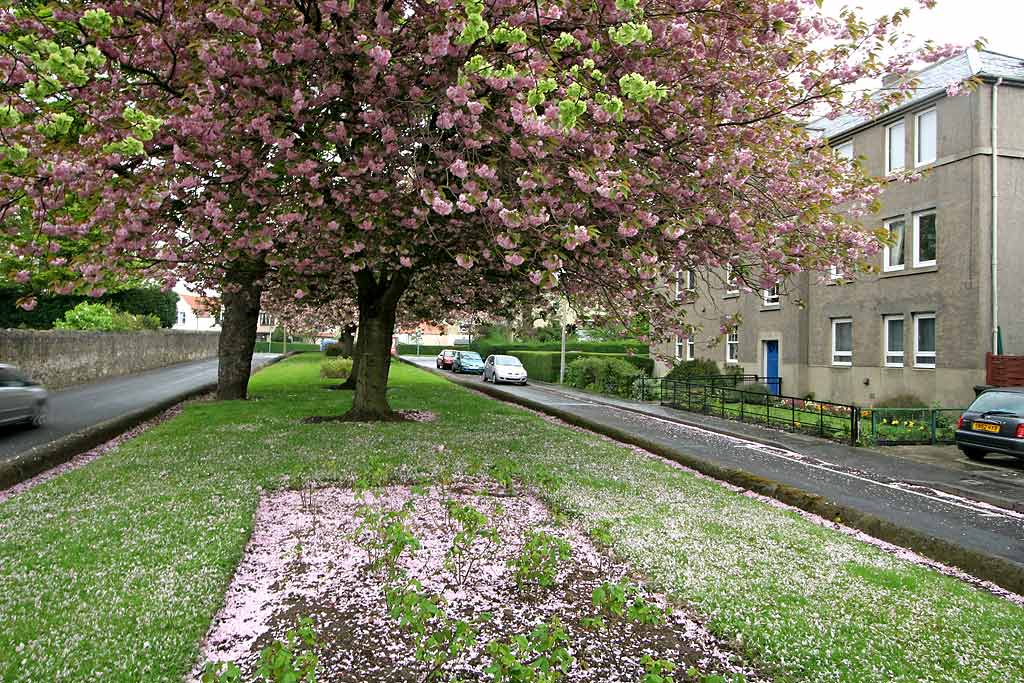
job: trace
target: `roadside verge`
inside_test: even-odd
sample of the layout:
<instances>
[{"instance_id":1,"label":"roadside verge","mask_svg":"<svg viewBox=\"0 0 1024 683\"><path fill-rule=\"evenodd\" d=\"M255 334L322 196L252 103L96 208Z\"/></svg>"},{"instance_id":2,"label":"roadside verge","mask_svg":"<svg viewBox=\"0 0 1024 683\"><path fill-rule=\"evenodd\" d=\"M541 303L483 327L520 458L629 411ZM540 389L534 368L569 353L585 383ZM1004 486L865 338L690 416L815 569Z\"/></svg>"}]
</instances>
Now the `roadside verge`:
<instances>
[{"instance_id":1,"label":"roadside verge","mask_svg":"<svg viewBox=\"0 0 1024 683\"><path fill-rule=\"evenodd\" d=\"M859 530L873 537L911 550L936 561L956 567L967 573L1019 594L1024 594L1024 567L1009 560L950 542L833 501L820 495L739 469L722 466L694 456L683 450L652 441L636 434L588 419L556 407L544 404L488 384L452 382L500 400L517 404L557 418L565 422L609 437L619 442L634 445L700 472L708 476L774 499L791 506ZM402 362L451 380L448 374L399 358Z\"/></svg>"},{"instance_id":2,"label":"roadside verge","mask_svg":"<svg viewBox=\"0 0 1024 683\"><path fill-rule=\"evenodd\" d=\"M31 449L0 464L0 489L6 489L30 478L46 470L68 461L77 455L103 443L182 402L210 392L216 389L216 382L210 382L174 395L158 402L105 421ZM254 370L253 374L277 362L298 352L291 352L269 360Z\"/></svg>"}]
</instances>

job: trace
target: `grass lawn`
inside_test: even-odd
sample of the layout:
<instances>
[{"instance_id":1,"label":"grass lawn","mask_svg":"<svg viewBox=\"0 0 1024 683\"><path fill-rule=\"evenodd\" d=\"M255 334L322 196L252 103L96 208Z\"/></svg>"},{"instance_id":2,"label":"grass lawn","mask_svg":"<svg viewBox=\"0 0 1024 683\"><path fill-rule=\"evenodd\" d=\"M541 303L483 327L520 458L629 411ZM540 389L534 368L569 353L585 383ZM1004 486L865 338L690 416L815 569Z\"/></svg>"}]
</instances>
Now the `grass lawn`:
<instances>
[{"instance_id":1,"label":"grass lawn","mask_svg":"<svg viewBox=\"0 0 1024 683\"><path fill-rule=\"evenodd\" d=\"M521 409L489 400L424 372L396 364L392 371L391 402L396 409L428 409L439 414L437 422L394 424L299 423L304 416L343 412L349 394L320 390L318 354L297 356L260 372L251 383L252 402L200 402L93 463L0 503L0 681L180 681L190 667L253 527L253 516L262 490L298 486L309 478L349 483L358 478L408 482L467 472L513 473L539 485L547 502L591 526L610 524L614 548L659 586L707 617L712 631L738 642L751 661L778 681L851 682L1006 682L1020 679L1024 667L1024 609L925 568L911 565L850 538L593 435L560 426Z\"/></svg>"}]
</instances>

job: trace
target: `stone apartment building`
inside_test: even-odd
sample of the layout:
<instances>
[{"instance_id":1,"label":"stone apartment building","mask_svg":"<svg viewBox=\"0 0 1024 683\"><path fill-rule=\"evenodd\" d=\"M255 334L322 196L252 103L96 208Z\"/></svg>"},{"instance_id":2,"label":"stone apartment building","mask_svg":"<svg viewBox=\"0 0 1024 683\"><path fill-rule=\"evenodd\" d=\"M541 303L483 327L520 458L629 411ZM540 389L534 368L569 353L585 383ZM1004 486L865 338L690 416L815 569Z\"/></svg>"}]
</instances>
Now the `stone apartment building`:
<instances>
[{"instance_id":1,"label":"stone apartment building","mask_svg":"<svg viewBox=\"0 0 1024 683\"><path fill-rule=\"evenodd\" d=\"M867 406L895 395L910 394L951 407L966 406L985 377L985 352L999 348L1009 354L1024 354L1024 124L1024 59L972 49L922 70L914 97L897 108L871 120L850 116L810 123L838 153L859 158L871 174L881 177L902 168L921 170L925 176L914 184L892 183L882 194L880 212L869 219L872 227L886 226L896 243L877 256L877 272L845 278L841 273L803 273L770 292L743 293L729 289L720 273L681 273L679 286L698 289L693 315L706 331L659 350L678 359L711 358L723 366L736 365L748 373L782 377L782 393ZM742 313L739 331L716 344L714 340L723 314ZM945 86L973 77L981 82L973 92L948 97Z\"/></svg>"}]
</instances>

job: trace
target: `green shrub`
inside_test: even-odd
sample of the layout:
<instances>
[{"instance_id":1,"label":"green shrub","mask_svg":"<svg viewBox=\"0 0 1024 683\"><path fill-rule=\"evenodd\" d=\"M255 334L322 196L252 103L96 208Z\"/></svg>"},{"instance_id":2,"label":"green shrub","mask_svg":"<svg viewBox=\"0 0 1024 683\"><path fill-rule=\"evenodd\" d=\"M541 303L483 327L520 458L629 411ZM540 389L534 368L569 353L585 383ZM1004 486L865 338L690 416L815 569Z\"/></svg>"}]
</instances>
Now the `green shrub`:
<instances>
[{"instance_id":1,"label":"green shrub","mask_svg":"<svg viewBox=\"0 0 1024 683\"><path fill-rule=\"evenodd\" d=\"M74 330L111 331L135 331L151 329L159 329L161 322L157 315L137 315L121 311L107 304L83 302L66 312L63 319L56 322L56 329Z\"/></svg>"},{"instance_id":2,"label":"green shrub","mask_svg":"<svg viewBox=\"0 0 1024 683\"><path fill-rule=\"evenodd\" d=\"M55 323L55 328L70 330L92 330L109 331L115 329L115 311L112 307L99 303L82 302L65 313L64 317Z\"/></svg>"},{"instance_id":3,"label":"green shrub","mask_svg":"<svg viewBox=\"0 0 1024 683\"><path fill-rule=\"evenodd\" d=\"M642 371L631 364L617 357L586 356L573 361L566 369L566 384L578 388L599 391L606 391L614 388L630 393L634 380L643 375Z\"/></svg>"},{"instance_id":4,"label":"green shrub","mask_svg":"<svg viewBox=\"0 0 1024 683\"><path fill-rule=\"evenodd\" d=\"M419 355L426 356L435 356L445 349L463 350L470 350L473 346L459 345L418 345ZM397 345L397 353L400 355L415 355L417 352L417 345L401 343Z\"/></svg>"},{"instance_id":5,"label":"green shrub","mask_svg":"<svg viewBox=\"0 0 1024 683\"><path fill-rule=\"evenodd\" d=\"M929 408L928 404L923 400L912 394L897 394L883 399L876 402L874 407L879 408Z\"/></svg>"},{"instance_id":6,"label":"green shrub","mask_svg":"<svg viewBox=\"0 0 1024 683\"><path fill-rule=\"evenodd\" d=\"M495 354L514 355L516 351L546 352L560 352L561 348L560 340L549 342L507 342L490 339L481 339L473 342L472 347L479 352L482 357ZM649 353L649 346L635 341L595 342L585 342L574 340L567 340L566 348L567 352L601 353L608 354L634 354L645 356Z\"/></svg>"},{"instance_id":7,"label":"green shrub","mask_svg":"<svg viewBox=\"0 0 1024 683\"><path fill-rule=\"evenodd\" d=\"M146 317L147 321L145 329L172 328L177 319L177 307L178 295L172 291L164 291L156 287L138 287L105 294L100 300L124 312ZM153 317L156 321L155 327L152 321Z\"/></svg>"},{"instance_id":8,"label":"green shrub","mask_svg":"<svg viewBox=\"0 0 1024 683\"><path fill-rule=\"evenodd\" d=\"M320 375L323 378L338 379L347 379L352 370L353 362L351 359L341 358L333 358L322 360L320 368Z\"/></svg>"},{"instance_id":9,"label":"green shrub","mask_svg":"<svg viewBox=\"0 0 1024 683\"><path fill-rule=\"evenodd\" d=\"M282 342L257 341L253 351L260 353L281 353L283 345ZM320 352L319 344L313 343L288 342L286 351L290 352Z\"/></svg>"},{"instance_id":10,"label":"green shrub","mask_svg":"<svg viewBox=\"0 0 1024 683\"><path fill-rule=\"evenodd\" d=\"M680 362L676 364L667 375L668 379L681 381L694 378L713 377L717 377L722 374L717 364L713 361L709 359L694 359L696 360Z\"/></svg>"},{"instance_id":11,"label":"green shrub","mask_svg":"<svg viewBox=\"0 0 1024 683\"><path fill-rule=\"evenodd\" d=\"M326 346L324 350L324 355L328 357L339 357L343 355L343 349L341 344L337 343L333 343Z\"/></svg>"},{"instance_id":12,"label":"green shrub","mask_svg":"<svg viewBox=\"0 0 1024 683\"><path fill-rule=\"evenodd\" d=\"M52 329L67 313L80 303L107 304L127 313L146 316L156 316L161 327L170 328L175 324L177 316L176 305L179 296L173 292L165 292L156 287L147 286L131 288L105 294L97 299L81 295L58 295L42 294L36 296L37 304L33 310L27 311L15 305L17 300L32 293L27 288L16 286L0 286L0 328Z\"/></svg>"},{"instance_id":13,"label":"green shrub","mask_svg":"<svg viewBox=\"0 0 1024 683\"><path fill-rule=\"evenodd\" d=\"M772 393L769 387L762 383L749 383L747 384L742 384L733 389L728 389L723 392L723 400L727 403L737 403L742 401L749 402L757 402L761 400L758 396L771 395Z\"/></svg>"},{"instance_id":14,"label":"green shrub","mask_svg":"<svg viewBox=\"0 0 1024 683\"><path fill-rule=\"evenodd\" d=\"M508 354L520 359L527 371L530 378L542 381L557 382L560 364L560 352L546 351L533 351L513 350ZM582 358L597 358L609 360L616 359L624 362L636 368L644 374L653 374L654 361L650 356L622 354L576 352L566 352L566 366Z\"/></svg>"}]
</instances>

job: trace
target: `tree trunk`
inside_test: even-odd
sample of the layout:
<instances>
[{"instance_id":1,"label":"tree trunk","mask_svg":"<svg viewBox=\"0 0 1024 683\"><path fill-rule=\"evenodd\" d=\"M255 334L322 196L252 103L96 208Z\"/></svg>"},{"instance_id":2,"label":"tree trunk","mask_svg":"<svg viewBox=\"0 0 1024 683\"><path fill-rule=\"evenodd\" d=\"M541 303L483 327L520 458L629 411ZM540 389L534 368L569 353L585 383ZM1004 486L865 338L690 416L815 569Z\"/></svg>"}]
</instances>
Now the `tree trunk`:
<instances>
[{"instance_id":1,"label":"tree trunk","mask_svg":"<svg viewBox=\"0 0 1024 683\"><path fill-rule=\"evenodd\" d=\"M352 357L354 348L354 338L357 327L352 324L350 324L343 327L339 336L339 343L341 347L341 355L346 358Z\"/></svg>"},{"instance_id":2,"label":"tree trunk","mask_svg":"<svg viewBox=\"0 0 1024 683\"><path fill-rule=\"evenodd\" d=\"M352 369L347 379L343 382L332 387L339 390L354 390L356 387L356 378L359 372L359 368L361 364L361 345L363 337L360 331L355 339L350 353L353 363Z\"/></svg>"},{"instance_id":3,"label":"tree trunk","mask_svg":"<svg viewBox=\"0 0 1024 683\"><path fill-rule=\"evenodd\" d=\"M409 285L409 277L405 271L399 271L388 278L383 274L378 278L366 271L361 271L356 275L360 316L356 360L359 371L353 370L356 385L351 408L343 419L357 421L377 421L398 419L387 402L386 391L391 359L390 354L398 301Z\"/></svg>"},{"instance_id":4,"label":"tree trunk","mask_svg":"<svg viewBox=\"0 0 1024 683\"><path fill-rule=\"evenodd\" d=\"M223 309L218 351L218 383L216 395L217 400L246 400L257 328L262 288L260 281L264 271L263 265L254 265L248 268L242 267L228 271L222 298Z\"/></svg>"}]
</instances>

